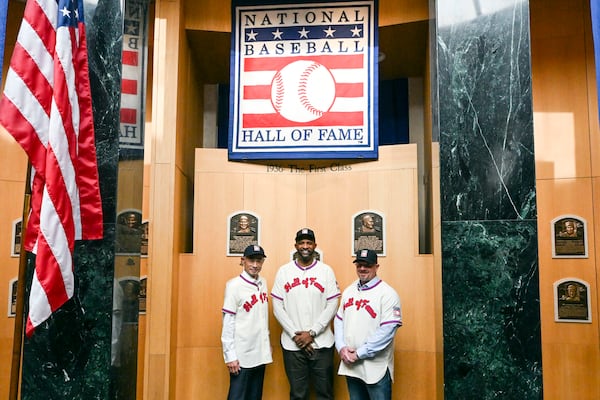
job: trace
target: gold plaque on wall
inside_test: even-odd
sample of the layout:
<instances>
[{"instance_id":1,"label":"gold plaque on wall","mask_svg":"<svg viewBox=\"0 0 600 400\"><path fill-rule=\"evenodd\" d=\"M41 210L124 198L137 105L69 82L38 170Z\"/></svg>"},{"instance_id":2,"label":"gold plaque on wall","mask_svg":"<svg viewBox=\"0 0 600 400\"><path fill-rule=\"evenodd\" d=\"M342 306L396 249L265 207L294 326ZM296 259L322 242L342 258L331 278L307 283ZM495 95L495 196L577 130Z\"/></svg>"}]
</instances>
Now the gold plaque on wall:
<instances>
[{"instance_id":1,"label":"gold plaque on wall","mask_svg":"<svg viewBox=\"0 0 600 400\"><path fill-rule=\"evenodd\" d=\"M12 226L12 230L11 253L11 257L19 257L20 253L22 238L22 219L20 218L13 221Z\"/></svg>"},{"instance_id":2,"label":"gold plaque on wall","mask_svg":"<svg viewBox=\"0 0 600 400\"><path fill-rule=\"evenodd\" d=\"M363 210L353 215L352 220L352 256L360 249L367 249L374 250L380 256L386 256L385 237L385 221L383 213L373 210Z\"/></svg>"},{"instance_id":3,"label":"gold plaque on wall","mask_svg":"<svg viewBox=\"0 0 600 400\"><path fill-rule=\"evenodd\" d=\"M554 287L555 313L555 322L571 322L590 323L591 321L589 284L585 281L574 278L566 278L559 281L555 282Z\"/></svg>"},{"instance_id":4,"label":"gold plaque on wall","mask_svg":"<svg viewBox=\"0 0 600 400\"><path fill-rule=\"evenodd\" d=\"M228 216L228 233L227 256L239 256L243 254L245 248L250 245L259 244L259 236L260 232L259 228L260 220L256 214L248 211L238 211Z\"/></svg>"},{"instance_id":5,"label":"gold plaque on wall","mask_svg":"<svg viewBox=\"0 0 600 400\"><path fill-rule=\"evenodd\" d=\"M584 218L574 215L563 215L554 219L551 224L552 236L552 242L553 258L588 258L587 233L587 224Z\"/></svg>"}]
</instances>

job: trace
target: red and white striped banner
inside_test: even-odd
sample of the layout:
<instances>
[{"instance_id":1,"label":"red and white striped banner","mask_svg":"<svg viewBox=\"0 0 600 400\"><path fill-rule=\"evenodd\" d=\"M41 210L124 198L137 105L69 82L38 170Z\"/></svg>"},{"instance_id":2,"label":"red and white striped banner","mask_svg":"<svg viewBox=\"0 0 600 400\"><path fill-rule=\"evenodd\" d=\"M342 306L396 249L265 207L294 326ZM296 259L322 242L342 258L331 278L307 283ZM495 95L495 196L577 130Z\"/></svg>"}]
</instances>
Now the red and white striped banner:
<instances>
[{"instance_id":1,"label":"red and white striped banner","mask_svg":"<svg viewBox=\"0 0 600 400\"><path fill-rule=\"evenodd\" d=\"M147 20L147 1L140 1L130 0L125 3L124 31L123 38L121 95L120 124L120 133L119 144L121 149L133 149L142 150L143 155L144 141L144 117L143 113L145 98L144 86L146 75L146 42Z\"/></svg>"}]
</instances>

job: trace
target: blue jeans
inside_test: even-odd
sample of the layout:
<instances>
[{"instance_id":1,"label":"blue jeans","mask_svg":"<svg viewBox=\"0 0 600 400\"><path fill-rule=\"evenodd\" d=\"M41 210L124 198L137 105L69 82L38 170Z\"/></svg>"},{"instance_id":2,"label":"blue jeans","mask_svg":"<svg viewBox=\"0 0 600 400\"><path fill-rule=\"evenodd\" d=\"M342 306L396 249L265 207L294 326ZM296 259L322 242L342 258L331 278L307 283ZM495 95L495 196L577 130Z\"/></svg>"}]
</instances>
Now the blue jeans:
<instances>
[{"instance_id":1,"label":"blue jeans","mask_svg":"<svg viewBox=\"0 0 600 400\"><path fill-rule=\"evenodd\" d=\"M348 376L346 377L347 385L350 397L350 400L391 400L391 390L392 382L389 370L387 370L386 373L382 379L376 383L372 384L368 384L358 378Z\"/></svg>"},{"instance_id":2,"label":"blue jeans","mask_svg":"<svg viewBox=\"0 0 600 400\"><path fill-rule=\"evenodd\" d=\"M329 348L316 349L313 355L309 355L304 351L290 351L283 349L283 353L284 365L290 386L290 400L308 400L311 383L314 388L317 400L333 400L333 347Z\"/></svg>"},{"instance_id":3,"label":"blue jeans","mask_svg":"<svg viewBox=\"0 0 600 400\"><path fill-rule=\"evenodd\" d=\"M265 365L261 365L251 368L241 368L239 375L230 374L230 382L229 391L227 399L230 400L260 400L262 397L265 368Z\"/></svg>"}]
</instances>

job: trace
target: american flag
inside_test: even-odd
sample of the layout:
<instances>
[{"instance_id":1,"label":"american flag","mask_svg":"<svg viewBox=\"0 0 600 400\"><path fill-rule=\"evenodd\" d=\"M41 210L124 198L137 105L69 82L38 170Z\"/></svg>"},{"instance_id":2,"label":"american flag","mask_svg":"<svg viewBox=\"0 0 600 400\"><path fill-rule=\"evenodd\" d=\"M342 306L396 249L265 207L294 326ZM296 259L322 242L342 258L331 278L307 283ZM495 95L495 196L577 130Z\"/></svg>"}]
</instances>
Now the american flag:
<instances>
[{"instance_id":1,"label":"american flag","mask_svg":"<svg viewBox=\"0 0 600 400\"><path fill-rule=\"evenodd\" d=\"M101 239L103 234L102 209L99 189L84 20L83 0L28 0L7 75L5 88L0 104L0 122L24 149L32 166L32 194L30 215L23 248L36 254L36 264L30 294L26 333L29 337L38 325L44 322L74 294L73 253L75 239Z\"/></svg>"}]
</instances>

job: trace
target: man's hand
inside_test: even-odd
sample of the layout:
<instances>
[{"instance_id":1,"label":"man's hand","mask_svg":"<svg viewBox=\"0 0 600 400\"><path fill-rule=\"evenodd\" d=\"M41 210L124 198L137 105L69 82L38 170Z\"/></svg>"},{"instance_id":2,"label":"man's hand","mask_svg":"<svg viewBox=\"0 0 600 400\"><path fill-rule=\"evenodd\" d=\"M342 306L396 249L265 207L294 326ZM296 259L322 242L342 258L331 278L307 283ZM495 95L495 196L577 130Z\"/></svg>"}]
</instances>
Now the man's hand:
<instances>
[{"instance_id":1,"label":"man's hand","mask_svg":"<svg viewBox=\"0 0 600 400\"><path fill-rule=\"evenodd\" d=\"M310 356L312 356L313 355L315 351L312 345L313 344L307 344L309 345L305 346L303 350Z\"/></svg>"},{"instance_id":2,"label":"man's hand","mask_svg":"<svg viewBox=\"0 0 600 400\"><path fill-rule=\"evenodd\" d=\"M239 360L236 360L225 364L226 365L230 374L237 375L238 375L241 369L240 367Z\"/></svg>"},{"instance_id":3,"label":"man's hand","mask_svg":"<svg viewBox=\"0 0 600 400\"><path fill-rule=\"evenodd\" d=\"M308 346L313 342L313 338L310 334L309 331L299 331L295 332L295 336L292 338L295 343L300 349L304 349ZM312 352L312 346L310 346L311 348L311 354Z\"/></svg>"},{"instance_id":4,"label":"man's hand","mask_svg":"<svg viewBox=\"0 0 600 400\"><path fill-rule=\"evenodd\" d=\"M346 346L340 350L339 354L342 361L347 364L352 364L358 360L358 357L356 353L356 349Z\"/></svg>"}]
</instances>

